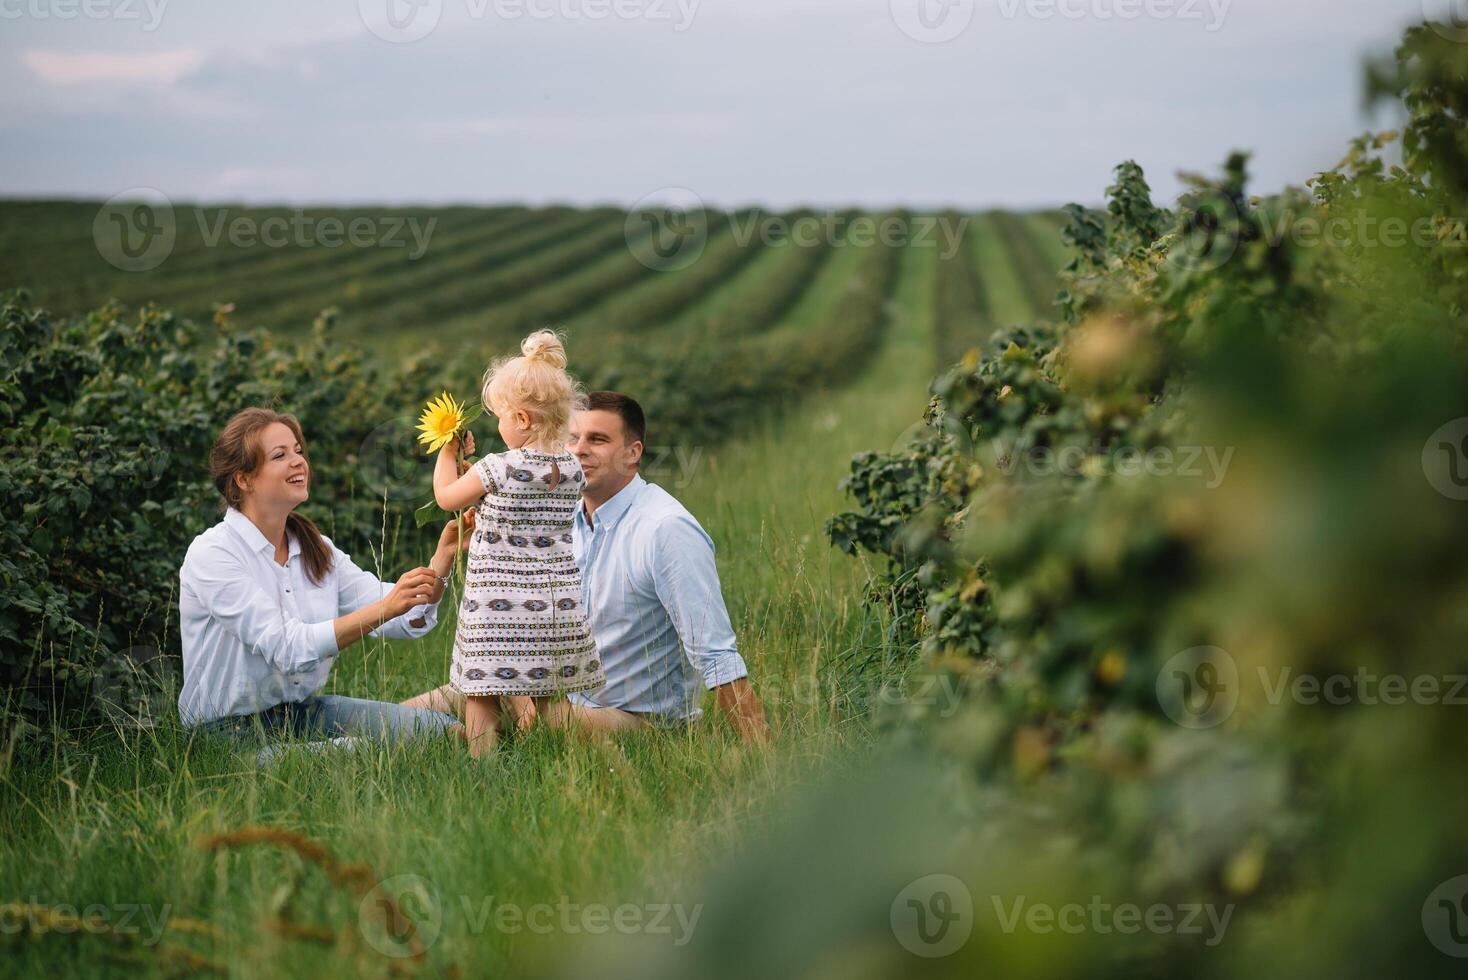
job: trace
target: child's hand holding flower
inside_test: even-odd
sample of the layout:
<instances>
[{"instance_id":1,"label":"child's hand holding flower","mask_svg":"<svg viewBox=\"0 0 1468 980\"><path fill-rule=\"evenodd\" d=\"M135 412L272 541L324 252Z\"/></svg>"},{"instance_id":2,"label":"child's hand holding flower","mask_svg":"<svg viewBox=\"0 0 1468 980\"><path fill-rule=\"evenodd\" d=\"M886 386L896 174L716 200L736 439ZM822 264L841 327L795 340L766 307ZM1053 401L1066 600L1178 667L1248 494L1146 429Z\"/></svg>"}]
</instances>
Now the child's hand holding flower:
<instances>
[{"instance_id":1,"label":"child's hand holding flower","mask_svg":"<svg viewBox=\"0 0 1468 980\"><path fill-rule=\"evenodd\" d=\"M430 453L455 446L457 438L478 415L482 413L482 408L472 413L445 391L427 403L419 421L419 441L426 446L426 451Z\"/></svg>"}]
</instances>

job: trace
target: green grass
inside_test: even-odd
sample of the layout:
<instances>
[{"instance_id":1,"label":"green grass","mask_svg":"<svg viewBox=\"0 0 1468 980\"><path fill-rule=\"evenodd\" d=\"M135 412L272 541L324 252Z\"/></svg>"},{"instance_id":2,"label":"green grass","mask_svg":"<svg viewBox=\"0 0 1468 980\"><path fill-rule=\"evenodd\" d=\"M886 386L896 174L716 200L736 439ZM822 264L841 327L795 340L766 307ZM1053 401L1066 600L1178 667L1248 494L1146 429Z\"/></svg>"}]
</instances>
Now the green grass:
<instances>
[{"instance_id":1,"label":"green grass","mask_svg":"<svg viewBox=\"0 0 1468 980\"><path fill-rule=\"evenodd\" d=\"M193 740L172 725L126 735L62 736L0 758L0 901L143 906L209 922L221 932L218 940L169 934L164 942L195 950L240 976L384 974L388 962L363 946L357 931L359 901L327 886L319 869L265 847L220 856L193 846L199 837L257 823L285 828L321 842L343 861L367 862L381 879L417 875L435 895L443 929L429 950L427 974L502 975L576 955L585 936L515 934L473 924L484 903L697 903L705 874L751 845L751 830L779 819L782 800L813 779L827 780L863 759L870 741L864 714L837 699L832 669L850 649L882 653L882 623L860 604L861 569L827 545L820 524L844 503L837 485L854 450L889 446L921 411L933 354L932 250L908 249L881 346L860 376L815 394L799 414L762 420L742 438L701 454L688 482L662 476L716 539L724 592L757 689L765 699L776 737L768 750L746 750L714 713L693 731L638 734L605 744L536 731L477 764L452 745L430 740L368 753L294 754L261 772L215 742ZM332 674L334 692L396 699L443 682L451 622L423 641L353 648ZM166 974L179 966L160 947L114 948L104 936L51 933L7 950L7 966L27 975L99 973L122 956L143 973ZM347 932L359 951L286 939L264 923L297 882L287 915Z\"/></svg>"},{"instance_id":2,"label":"green grass","mask_svg":"<svg viewBox=\"0 0 1468 980\"><path fill-rule=\"evenodd\" d=\"M935 295L934 302L938 337L936 369L941 371L987 341L994 330L985 271L978 268L971 258L975 241L972 228L966 229L957 249L952 252L940 254L934 285ZM945 217L952 222L961 219L950 211Z\"/></svg>"},{"instance_id":3,"label":"green grass","mask_svg":"<svg viewBox=\"0 0 1468 980\"><path fill-rule=\"evenodd\" d=\"M1025 285L1008 250L993 215L982 215L973 219L968 235L980 276L984 284L990 322L994 328L1005 328L1032 320L1035 311L1026 292Z\"/></svg>"},{"instance_id":4,"label":"green grass","mask_svg":"<svg viewBox=\"0 0 1468 980\"><path fill-rule=\"evenodd\" d=\"M1058 272L1072 260L1072 250L1064 243L1061 234L1067 220L1064 216L1041 212L1023 215L1022 219L1029 232L1039 253L1044 257L1048 268Z\"/></svg>"},{"instance_id":5,"label":"green grass","mask_svg":"<svg viewBox=\"0 0 1468 980\"><path fill-rule=\"evenodd\" d=\"M992 218L1004 243L1006 255L1010 260L1025 291L1031 309L1036 315L1049 316L1053 314L1058 271L1059 267L1042 248L1036 236L1034 225L1015 213L995 212Z\"/></svg>"}]
</instances>

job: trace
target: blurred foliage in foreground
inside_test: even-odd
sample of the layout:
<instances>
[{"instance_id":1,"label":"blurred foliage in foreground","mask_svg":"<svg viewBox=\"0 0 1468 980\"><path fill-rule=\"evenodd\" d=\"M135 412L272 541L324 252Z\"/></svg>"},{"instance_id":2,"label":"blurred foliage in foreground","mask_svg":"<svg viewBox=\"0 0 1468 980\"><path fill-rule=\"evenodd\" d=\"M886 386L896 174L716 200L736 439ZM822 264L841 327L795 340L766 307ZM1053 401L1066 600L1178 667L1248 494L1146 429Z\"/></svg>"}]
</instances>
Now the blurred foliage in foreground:
<instances>
[{"instance_id":1,"label":"blurred foliage in foreground","mask_svg":"<svg viewBox=\"0 0 1468 980\"><path fill-rule=\"evenodd\" d=\"M1427 25L1408 32L1394 62L1370 70L1371 95L1401 98L1409 113L1400 166L1380 158L1396 134L1362 137L1337 168L1275 198L1249 198L1244 155L1230 158L1219 180L1196 179L1174 212L1154 206L1140 167L1121 165L1104 214L1072 205L1067 237L1078 251L1059 299L1064 321L1006 331L934 382L926 435L897 452L858 456L848 484L858 507L828 525L837 546L881 555L887 571L873 590L895 608L932 671L958 682L961 707L915 697L895 730L960 762L980 787L966 859L981 935L942 969L963 972L981 963L1005 976L1162 969L1209 975L1445 975L1468 948L1468 833L1468 792L1455 751L1468 734L1468 316L1468 47ZM1177 930L1006 932L991 897L1020 895L1053 903L1116 900L1237 906L1231 932L1215 946Z\"/></svg>"}]
</instances>

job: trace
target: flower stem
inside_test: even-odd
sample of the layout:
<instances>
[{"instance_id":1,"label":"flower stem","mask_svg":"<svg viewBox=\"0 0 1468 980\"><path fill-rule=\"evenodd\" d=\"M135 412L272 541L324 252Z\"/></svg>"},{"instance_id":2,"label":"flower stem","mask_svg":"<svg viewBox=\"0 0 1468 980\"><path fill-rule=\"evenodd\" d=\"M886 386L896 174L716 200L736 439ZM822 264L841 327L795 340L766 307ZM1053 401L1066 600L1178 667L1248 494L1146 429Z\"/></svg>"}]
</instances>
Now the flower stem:
<instances>
[{"instance_id":1,"label":"flower stem","mask_svg":"<svg viewBox=\"0 0 1468 980\"><path fill-rule=\"evenodd\" d=\"M464 573L464 558L465 552L463 546L464 522L464 509L456 511L456 521L458 548L457 547L455 564L459 573L457 577L462 581ZM462 474L464 460L463 449L463 436L460 432L456 445L456 465L455 472Z\"/></svg>"}]
</instances>

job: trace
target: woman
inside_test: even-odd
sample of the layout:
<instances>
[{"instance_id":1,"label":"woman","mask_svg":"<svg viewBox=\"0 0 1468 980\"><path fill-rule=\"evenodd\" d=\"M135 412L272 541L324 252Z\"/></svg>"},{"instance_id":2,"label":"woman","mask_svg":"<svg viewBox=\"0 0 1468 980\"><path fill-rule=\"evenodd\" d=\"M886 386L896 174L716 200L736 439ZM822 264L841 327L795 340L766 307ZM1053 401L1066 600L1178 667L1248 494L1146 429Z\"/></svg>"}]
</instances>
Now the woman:
<instances>
[{"instance_id":1,"label":"woman","mask_svg":"<svg viewBox=\"0 0 1468 980\"><path fill-rule=\"evenodd\" d=\"M295 508L309 498L310 471L302 429L294 416L251 407L231 418L210 453L211 474L227 508L223 521L200 534L190 546L180 573L180 608L184 682L178 704L183 724L237 736L390 736L418 731L447 731L459 723L452 715L397 704L320 694L338 654L366 636L416 639L432 631L459 541L455 523L449 523L428 566L411 569L391 585L358 567Z\"/></svg>"}]
</instances>

